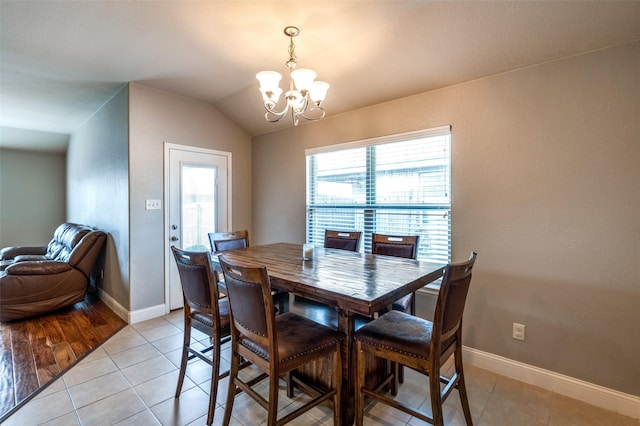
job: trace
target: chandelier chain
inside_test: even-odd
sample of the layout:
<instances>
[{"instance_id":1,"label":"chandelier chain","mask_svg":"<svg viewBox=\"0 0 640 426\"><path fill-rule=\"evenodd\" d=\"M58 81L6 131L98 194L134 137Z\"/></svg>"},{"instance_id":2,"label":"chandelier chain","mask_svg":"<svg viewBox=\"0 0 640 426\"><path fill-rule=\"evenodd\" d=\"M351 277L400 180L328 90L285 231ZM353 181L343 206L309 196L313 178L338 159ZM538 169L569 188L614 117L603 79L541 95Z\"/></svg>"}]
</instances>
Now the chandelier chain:
<instances>
[{"instance_id":1,"label":"chandelier chain","mask_svg":"<svg viewBox=\"0 0 640 426\"><path fill-rule=\"evenodd\" d=\"M290 44L288 50L289 55L289 59L287 63L286 64L289 68L291 70L295 68L297 64L296 59L297 61L297 58L295 52L295 45L293 40L293 36L290 36Z\"/></svg>"}]
</instances>

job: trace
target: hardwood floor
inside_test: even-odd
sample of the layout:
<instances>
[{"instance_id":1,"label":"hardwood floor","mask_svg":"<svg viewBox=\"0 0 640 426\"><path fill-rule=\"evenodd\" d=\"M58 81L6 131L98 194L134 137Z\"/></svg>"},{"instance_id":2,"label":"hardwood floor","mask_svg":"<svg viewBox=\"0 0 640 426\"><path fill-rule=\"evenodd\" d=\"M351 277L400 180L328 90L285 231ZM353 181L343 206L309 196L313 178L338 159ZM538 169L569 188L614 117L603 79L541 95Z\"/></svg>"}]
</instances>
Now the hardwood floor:
<instances>
[{"instance_id":1,"label":"hardwood floor","mask_svg":"<svg viewBox=\"0 0 640 426\"><path fill-rule=\"evenodd\" d=\"M49 314L12 322L0 323L0 422L17 406L23 403L67 369L126 325L123 321L93 294L88 293L84 301Z\"/></svg>"}]
</instances>

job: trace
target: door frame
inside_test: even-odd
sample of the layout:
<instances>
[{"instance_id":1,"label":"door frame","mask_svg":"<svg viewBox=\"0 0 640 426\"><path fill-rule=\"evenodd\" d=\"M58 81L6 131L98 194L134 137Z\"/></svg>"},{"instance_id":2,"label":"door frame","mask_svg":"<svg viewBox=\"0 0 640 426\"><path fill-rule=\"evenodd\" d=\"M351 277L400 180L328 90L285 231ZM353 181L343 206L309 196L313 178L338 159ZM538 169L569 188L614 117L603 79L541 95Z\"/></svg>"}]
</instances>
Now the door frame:
<instances>
[{"instance_id":1,"label":"door frame","mask_svg":"<svg viewBox=\"0 0 640 426\"><path fill-rule=\"evenodd\" d=\"M229 229L232 229L232 153L230 152L164 142L164 164L163 168L164 180L164 197L165 203L163 215L164 215L163 221L164 225L163 233L164 267L164 288L165 314L170 313L170 278L171 274L170 267L173 260L171 256L170 243L170 208L169 204L170 200L169 193L170 195L170 151L175 150L212 155L225 156L227 163L227 198L226 202L227 208L227 221Z\"/></svg>"}]
</instances>

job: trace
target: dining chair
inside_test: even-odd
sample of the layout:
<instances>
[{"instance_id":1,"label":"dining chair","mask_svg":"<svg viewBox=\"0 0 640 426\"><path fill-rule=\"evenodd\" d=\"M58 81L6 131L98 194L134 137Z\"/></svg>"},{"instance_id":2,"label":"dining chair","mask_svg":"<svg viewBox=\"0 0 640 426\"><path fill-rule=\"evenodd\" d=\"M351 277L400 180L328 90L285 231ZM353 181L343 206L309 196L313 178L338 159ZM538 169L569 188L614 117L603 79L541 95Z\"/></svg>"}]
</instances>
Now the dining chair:
<instances>
[{"instance_id":1,"label":"dining chair","mask_svg":"<svg viewBox=\"0 0 640 426\"><path fill-rule=\"evenodd\" d=\"M433 322L399 311L389 311L363 327L354 334L356 349L356 426L362 426L365 397L370 397L431 424L444 425L442 405L454 388L458 389L464 415L467 425L473 425L466 390L462 359L462 320L465 303L472 276L472 271L477 255L473 251L467 261L446 265L437 300ZM386 385L391 386L392 396L396 391L393 387L395 371L393 368L381 386L374 389L365 386L365 360L366 356L373 356L410 367L418 372L428 376L432 416L393 399L379 391ZM455 372L449 377L442 375L441 367L452 355L454 359ZM441 391L440 382L446 384Z\"/></svg>"},{"instance_id":2,"label":"dining chair","mask_svg":"<svg viewBox=\"0 0 640 426\"><path fill-rule=\"evenodd\" d=\"M409 236L391 235L372 233L372 254L386 255L411 259L416 259L417 255L419 240L419 235ZM415 306L416 302L415 291L400 298L393 302L391 309L415 315ZM397 368L396 384L404 382L404 370L403 366L394 364L392 368Z\"/></svg>"},{"instance_id":3,"label":"dining chair","mask_svg":"<svg viewBox=\"0 0 640 426\"><path fill-rule=\"evenodd\" d=\"M393 256L411 259L416 259L417 255L419 240L419 236L411 236L389 235L374 233L372 235L372 253L376 254ZM410 313L415 316L415 292L396 300L393 304L392 309Z\"/></svg>"},{"instance_id":4,"label":"dining chair","mask_svg":"<svg viewBox=\"0 0 640 426\"><path fill-rule=\"evenodd\" d=\"M180 368L175 398L180 397L188 360L194 356L206 362L212 366L207 425L212 423L216 400L218 384L219 380L229 375L229 371L220 374L220 359L221 345L230 340L230 321L228 299L219 299L218 286L218 275L211 264L210 258L207 252L194 252L182 250L172 246L171 248L177 265L184 298L184 335ZM201 351L191 346L191 335L192 327L210 337L212 346L204 351ZM211 359L204 352L211 350Z\"/></svg>"},{"instance_id":5,"label":"dining chair","mask_svg":"<svg viewBox=\"0 0 640 426\"><path fill-rule=\"evenodd\" d=\"M357 252L359 249L362 232L358 231L347 231L329 230L325 230L324 243L324 248L332 248L353 251Z\"/></svg>"},{"instance_id":6,"label":"dining chair","mask_svg":"<svg viewBox=\"0 0 640 426\"><path fill-rule=\"evenodd\" d=\"M215 252L249 247L249 239L248 230L237 230L239 231L224 232L208 233L209 242L210 242L211 251Z\"/></svg>"},{"instance_id":7,"label":"dining chair","mask_svg":"<svg viewBox=\"0 0 640 426\"><path fill-rule=\"evenodd\" d=\"M340 424L340 401L342 378L341 345L345 334L289 312L275 316L271 294L270 280L266 267L241 265L229 263L222 254L219 259L226 281L230 306L231 328L231 368L228 394L223 424L228 425L231 417L235 396L239 392L243 391L268 411L267 426L284 425L322 402L333 399L334 424ZM332 356L332 387L327 389L302 381L293 370L327 356ZM291 378L291 384L311 395L311 399L278 420L278 401L279 379L285 375ZM238 374L241 359L246 359L263 372L258 377L245 381ZM253 387L267 378L269 378L268 401Z\"/></svg>"},{"instance_id":8,"label":"dining chair","mask_svg":"<svg viewBox=\"0 0 640 426\"><path fill-rule=\"evenodd\" d=\"M249 239L248 230L237 230L239 231L212 233L208 233L211 249L214 252L220 252L230 250L245 248L249 247ZM285 305L289 297L288 293L275 290L272 293L277 306L276 312L281 312L285 309ZM224 276L220 277L222 290L225 291Z\"/></svg>"}]
</instances>

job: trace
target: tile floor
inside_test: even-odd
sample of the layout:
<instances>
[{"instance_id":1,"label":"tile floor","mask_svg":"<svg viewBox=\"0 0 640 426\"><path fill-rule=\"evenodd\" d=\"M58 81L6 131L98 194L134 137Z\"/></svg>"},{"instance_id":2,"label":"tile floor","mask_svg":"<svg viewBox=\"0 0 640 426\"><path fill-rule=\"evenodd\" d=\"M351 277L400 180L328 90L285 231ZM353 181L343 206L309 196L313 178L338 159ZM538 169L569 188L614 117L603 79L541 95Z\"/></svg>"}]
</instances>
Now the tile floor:
<instances>
[{"instance_id":1,"label":"tile floor","mask_svg":"<svg viewBox=\"0 0 640 426\"><path fill-rule=\"evenodd\" d=\"M5 425L136 425L205 425L210 373L210 366L199 359L190 360L180 399L174 399L182 342L182 312L178 311L169 315L126 327L6 420ZM471 410L475 426L524 426L533 425L568 426L575 425L640 426L637 420L593 406L468 365L466 371ZM372 404L366 409L365 426L424 426L424 422L381 404ZM263 425L266 420L266 411L242 393L236 397L231 425L252 426ZM406 369L405 383L400 388L398 398L409 404L430 411L429 401L424 398L424 378ZM332 418L330 406L319 406L295 420L291 425L332 425ZM456 391L445 403L445 425L464 425L464 419ZM228 379L220 382L214 424L222 424ZM298 395L291 401L283 391L280 398L280 410L289 410L297 404ZM194 337L206 343L207 337L194 331ZM229 364L224 359L223 368Z\"/></svg>"}]
</instances>

